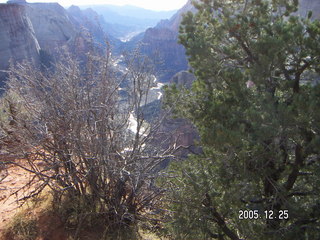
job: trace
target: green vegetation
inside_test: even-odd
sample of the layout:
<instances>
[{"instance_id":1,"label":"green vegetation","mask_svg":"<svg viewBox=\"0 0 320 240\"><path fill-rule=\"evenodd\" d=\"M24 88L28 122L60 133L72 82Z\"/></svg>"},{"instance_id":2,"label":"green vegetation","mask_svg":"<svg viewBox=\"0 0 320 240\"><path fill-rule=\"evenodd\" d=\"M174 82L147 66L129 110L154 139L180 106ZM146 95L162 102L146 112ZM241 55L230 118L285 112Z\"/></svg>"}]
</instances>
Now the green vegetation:
<instances>
[{"instance_id":1,"label":"green vegetation","mask_svg":"<svg viewBox=\"0 0 320 240\"><path fill-rule=\"evenodd\" d=\"M164 162L176 158L177 145L168 146L169 136L162 137L161 124L162 112L155 114L159 102L148 103L148 94L154 82L148 60L135 53L126 61L127 65L123 73L115 71L111 53L107 50L105 56L89 53L84 61L78 61L67 53L57 63L44 51L40 52L42 67L40 72L26 64L11 67L5 95L1 103L0 126L1 144L5 150L25 159L25 163L16 165L32 173L34 177L25 185L33 191L25 198L36 199L48 188L53 197L48 211L33 218L27 216L15 218L8 236L17 239L34 239L43 235L42 219L50 218L58 224L51 226L52 233L57 229L72 239L125 239L154 238L153 231L170 239L269 240L320 239L320 86L317 82L320 75L320 22L311 20L311 11L305 19L297 16L298 0L201 0L194 3L198 10L197 14L187 13L180 28L180 42L184 45L196 79L191 88L172 86L166 88L165 103L176 116L191 121L199 130L201 154L194 154L181 161L173 161L164 179L159 169ZM163 187L154 185L160 177Z\"/></svg>"},{"instance_id":2,"label":"green vegetation","mask_svg":"<svg viewBox=\"0 0 320 240\"><path fill-rule=\"evenodd\" d=\"M188 13L185 17L180 30L180 41L186 48L190 63L197 78L191 90L180 90L175 87L167 88L166 97L168 106L174 99L179 101L175 109L177 116L189 119L195 124L200 133L203 153L197 156L190 156L188 160L171 165L177 176L168 185L172 190L169 197L172 219L167 228L173 239L320 239L320 202L319 198L320 182L320 112L318 108L320 101L320 85L315 84L315 77L320 75L320 21L310 21L311 13L304 20L295 14L299 1L267 0L203 0L196 4L199 12L195 15ZM241 210L251 211L251 216L241 215ZM254 210L258 210L259 216L254 215ZM239 219L251 217L254 219ZM269 215L273 211L273 218Z\"/></svg>"},{"instance_id":3,"label":"green vegetation","mask_svg":"<svg viewBox=\"0 0 320 240\"><path fill-rule=\"evenodd\" d=\"M31 218L26 216L22 213L15 215L11 222L9 227L5 230L4 236L6 239L23 240L32 240L36 239L38 232L36 219Z\"/></svg>"}]
</instances>

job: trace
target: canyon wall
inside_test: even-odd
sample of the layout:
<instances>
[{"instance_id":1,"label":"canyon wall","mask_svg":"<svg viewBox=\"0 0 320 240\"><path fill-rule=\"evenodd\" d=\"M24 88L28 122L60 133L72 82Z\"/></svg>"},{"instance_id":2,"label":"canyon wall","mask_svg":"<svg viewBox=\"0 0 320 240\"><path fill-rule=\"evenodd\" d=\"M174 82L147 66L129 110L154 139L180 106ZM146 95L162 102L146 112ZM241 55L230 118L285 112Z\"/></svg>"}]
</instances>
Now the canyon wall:
<instances>
[{"instance_id":1,"label":"canyon wall","mask_svg":"<svg viewBox=\"0 0 320 240\"><path fill-rule=\"evenodd\" d=\"M30 61L37 65L39 62L39 53L40 47L35 34L33 26L29 18L26 13L26 7L22 5L10 4L0 4L0 70L7 70L9 66L10 60L16 62L20 62L25 59ZM0 71L0 82L3 83L6 74Z\"/></svg>"}]
</instances>

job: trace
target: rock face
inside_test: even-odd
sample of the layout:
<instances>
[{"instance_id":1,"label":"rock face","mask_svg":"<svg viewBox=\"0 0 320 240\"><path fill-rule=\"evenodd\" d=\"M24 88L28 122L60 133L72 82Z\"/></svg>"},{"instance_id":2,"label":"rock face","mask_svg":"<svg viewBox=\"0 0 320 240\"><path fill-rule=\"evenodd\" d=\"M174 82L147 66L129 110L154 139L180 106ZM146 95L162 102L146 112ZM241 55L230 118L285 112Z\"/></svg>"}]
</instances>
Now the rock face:
<instances>
[{"instance_id":1,"label":"rock face","mask_svg":"<svg viewBox=\"0 0 320 240\"><path fill-rule=\"evenodd\" d=\"M68 13L73 17L71 20L79 29L83 28L91 34L99 41L103 41L104 33L97 23L99 20L99 16L94 11L90 11L90 9L85 10L83 11L77 6L72 5L72 6L67 9Z\"/></svg>"},{"instance_id":2,"label":"rock face","mask_svg":"<svg viewBox=\"0 0 320 240\"><path fill-rule=\"evenodd\" d=\"M64 45L68 42L75 38L77 31L74 25L73 25L67 12L64 8L57 3L34 3L32 4L28 4L26 10L34 28L35 33L41 48L46 51L52 53L55 48L59 48Z\"/></svg>"},{"instance_id":3,"label":"rock face","mask_svg":"<svg viewBox=\"0 0 320 240\"><path fill-rule=\"evenodd\" d=\"M108 34L103 30L106 28L105 25L106 24L104 18L96 12L93 9L89 8L82 10L77 6L72 5L72 6L67 9L68 13L71 17L71 21L73 22L76 27L82 31L89 33L97 44L101 45L105 44L105 40L106 41L110 42L113 47L117 47L120 43L121 41L113 37L109 34Z\"/></svg>"},{"instance_id":4,"label":"rock face","mask_svg":"<svg viewBox=\"0 0 320 240\"><path fill-rule=\"evenodd\" d=\"M173 83L177 85L178 86L183 86L187 88L191 88L193 81L195 81L196 78L195 77L193 74L187 71L182 71L174 75L170 81L170 83Z\"/></svg>"},{"instance_id":5,"label":"rock face","mask_svg":"<svg viewBox=\"0 0 320 240\"><path fill-rule=\"evenodd\" d=\"M0 70L7 70L9 65L9 60L20 61L25 59L30 60L33 64L37 65L42 58L40 57L44 54L48 56L59 56L63 46L68 47L69 51L76 54L77 56L81 56L89 50L91 46L89 32L93 40L93 44L104 43L104 32L99 26L99 19L95 20L98 15L94 11L90 10L82 11L76 7L71 8L70 13L57 3L27 3L21 0L8 1L8 4L0 4ZM0 72L0 86L5 79L6 75Z\"/></svg>"},{"instance_id":6,"label":"rock face","mask_svg":"<svg viewBox=\"0 0 320 240\"><path fill-rule=\"evenodd\" d=\"M31 22L26 13L26 7L21 5L9 4L0 4L0 70L7 70L9 66L9 60L11 59L14 61L21 61L25 59L30 61L34 63L34 64L38 64L39 60L39 53L40 47L38 42ZM6 74L0 73L0 78L1 84Z\"/></svg>"},{"instance_id":7,"label":"rock face","mask_svg":"<svg viewBox=\"0 0 320 240\"><path fill-rule=\"evenodd\" d=\"M27 13L34 27L35 33L41 48L52 55L58 55L62 46L67 46L70 52L74 53L79 56L86 52L91 48L91 44L100 47L105 44L105 39L107 39L114 45L118 44L119 41L106 35L100 24L103 19L94 11L92 9L80 10L80 8L76 6L72 6L67 10L65 9L57 3L31 3L33 4L28 4Z\"/></svg>"},{"instance_id":8,"label":"rock face","mask_svg":"<svg viewBox=\"0 0 320 240\"><path fill-rule=\"evenodd\" d=\"M307 16L309 11L311 10L313 12L312 19L320 19L320 1L318 0L300 0L299 3L299 11L298 11L300 16L305 17Z\"/></svg>"},{"instance_id":9,"label":"rock face","mask_svg":"<svg viewBox=\"0 0 320 240\"><path fill-rule=\"evenodd\" d=\"M189 12L195 13L196 11L196 9L192 4L191 0L187 0L189 1L175 14L168 20L164 20L158 23L157 28L167 28L177 33L179 32L179 27L185 13Z\"/></svg>"},{"instance_id":10,"label":"rock face","mask_svg":"<svg viewBox=\"0 0 320 240\"><path fill-rule=\"evenodd\" d=\"M71 40L75 38L77 32L68 15L65 9L56 3L49 4L43 3L28 4L24 1L9 1L9 4L0 4L0 70L7 70L9 65L9 59L16 61L21 61L25 59L29 60L36 66L40 60L39 53L40 49L45 51L51 54L55 53L55 48L65 45ZM0 81L2 84L5 79L5 75L2 73Z\"/></svg>"},{"instance_id":11,"label":"rock face","mask_svg":"<svg viewBox=\"0 0 320 240\"><path fill-rule=\"evenodd\" d=\"M157 76L160 82L167 82L177 71L184 70L188 69L188 64L187 60L185 56L185 50L183 46L177 43L178 41L178 33L166 28L149 28L145 33L144 37L142 41L142 52L149 56L152 59L156 59L159 63L156 67Z\"/></svg>"},{"instance_id":12,"label":"rock face","mask_svg":"<svg viewBox=\"0 0 320 240\"><path fill-rule=\"evenodd\" d=\"M185 55L185 50L182 45L178 44L178 39L179 27L184 13L191 11L195 11L195 9L189 0L186 5L181 9L169 20L164 20L160 22L156 27L147 29L142 40L142 51L146 54L151 57L157 57L161 63L157 65L157 71L158 77L161 82L168 82L174 74L180 71L188 69L188 64L187 59Z\"/></svg>"}]
</instances>

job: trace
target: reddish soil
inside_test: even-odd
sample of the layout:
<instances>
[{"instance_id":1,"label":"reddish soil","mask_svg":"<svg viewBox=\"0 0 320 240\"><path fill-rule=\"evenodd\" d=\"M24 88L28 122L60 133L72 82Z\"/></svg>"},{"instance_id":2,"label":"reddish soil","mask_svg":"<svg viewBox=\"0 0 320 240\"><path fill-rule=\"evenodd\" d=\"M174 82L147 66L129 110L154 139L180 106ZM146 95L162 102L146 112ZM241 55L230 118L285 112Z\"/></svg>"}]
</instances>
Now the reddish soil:
<instances>
[{"instance_id":1,"label":"reddish soil","mask_svg":"<svg viewBox=\"0 0 320 240\"><path fill-rule=\"evenodd\" d=\"M2 169L0 164L0 240L15 240L11 238L3 235L4 230L12 217L19 212L22 202L17 200L27 197L34 187L26 189L24 187L30 180L33 176L31 173L13 164L7 165L5 169ZM69 234L73 235L72 232L66 232L64 225L60 218L56 214L51 211L42 211L41 207L36 209L32 208L26 204L23 207L24 215L31 216L37 220L38 237L35 240L67 240ZM81 239L86 240L99 239L99 236L105 229L91 229L91 231L83 231L81 234ZM25 165L24 160L14 160L18 163L23 166ZM156 239L158 238L153 238L143 237L143 239ZM0 155L0 161L4 161L2 157ZM13 161L8 159L7 159L7 161Z\"/></svg>"},{"instance_id":2,"label":"reddish soil","mask_svg":"<svg viewBox=\"0 0 320 240\"><path fill-rule=\"evenodd\" d=\"M33 175L29 172L13 164L9 164L11 165L7 165L5 169L0 169L0 180L3 179L0 183L0 240L6 240L1 234L10 220L20 209L22 202L17 201L27 196L32 191L33 187L29 188L24 188L29 181ZM35 216L38 220L39 236L36 240L67 240L67 234L65 233L63 224L60 219L49 212L43 213L40 212L35 209L29 208L31 209L26 211L26 215L31 215ZM24 165L24 160L17 161L20 165ZM29 209L26 205L25 209Z\"/></svg>"},{"instance_id":3,"label":"reddish soil","mask_svg":"<svg viewBox=\"0 0 320 240\"><path fill-rule=\"evenodd\" d=\"M0 233L8 221L18 210L21 204L18 200L26 196L31 190L22 189L28 181L32 175L30 173L18 167L11 164L6 166L6 168L1 170L0 175L0 179L4 179L0 183ZM19 160L19 163L23 163L23 160ZM23 190L19 191L21 189Z\"/></svg>"}]
</instances>

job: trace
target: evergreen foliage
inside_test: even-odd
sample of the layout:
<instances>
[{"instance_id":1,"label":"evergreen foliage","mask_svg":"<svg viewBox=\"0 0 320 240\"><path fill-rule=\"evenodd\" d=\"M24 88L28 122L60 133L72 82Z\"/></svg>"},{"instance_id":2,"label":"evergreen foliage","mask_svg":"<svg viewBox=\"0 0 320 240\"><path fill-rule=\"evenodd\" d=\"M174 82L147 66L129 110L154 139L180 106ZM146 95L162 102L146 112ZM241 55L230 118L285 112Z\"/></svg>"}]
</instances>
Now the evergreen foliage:
<instances>
[{"instance_id":1,"label":"evergreen foliage","mask_svg":"<svg viewBox=\"0 0 320 240\"><path fill-rule=\"evenodd\" d=\"M186 48L190 64L197 78L191 90L172 88L166 88L167 105L179 98L175 111L177 115L191 120L198 128L201 138L202 155L191 156L185 161L172 164L172 168L178 176L170 181L172 220L168 227L174 239L320 239L320 202L319 198L320 182L320 112L318 107L320 103L320 85L314 83L320 72L320 22L311 20L311 11L305 19L297 16L298 1L270 0L202 0L195 4L198 10L197 14L188 13L184 18L180 31L180 41ZM249 211L259 210L258 219L241 219L240 210ZM264 211L273 211L273 220L268 213L268 219ZM283 213L288 210L289 219Z\"/></svg>"}]
</instances>

